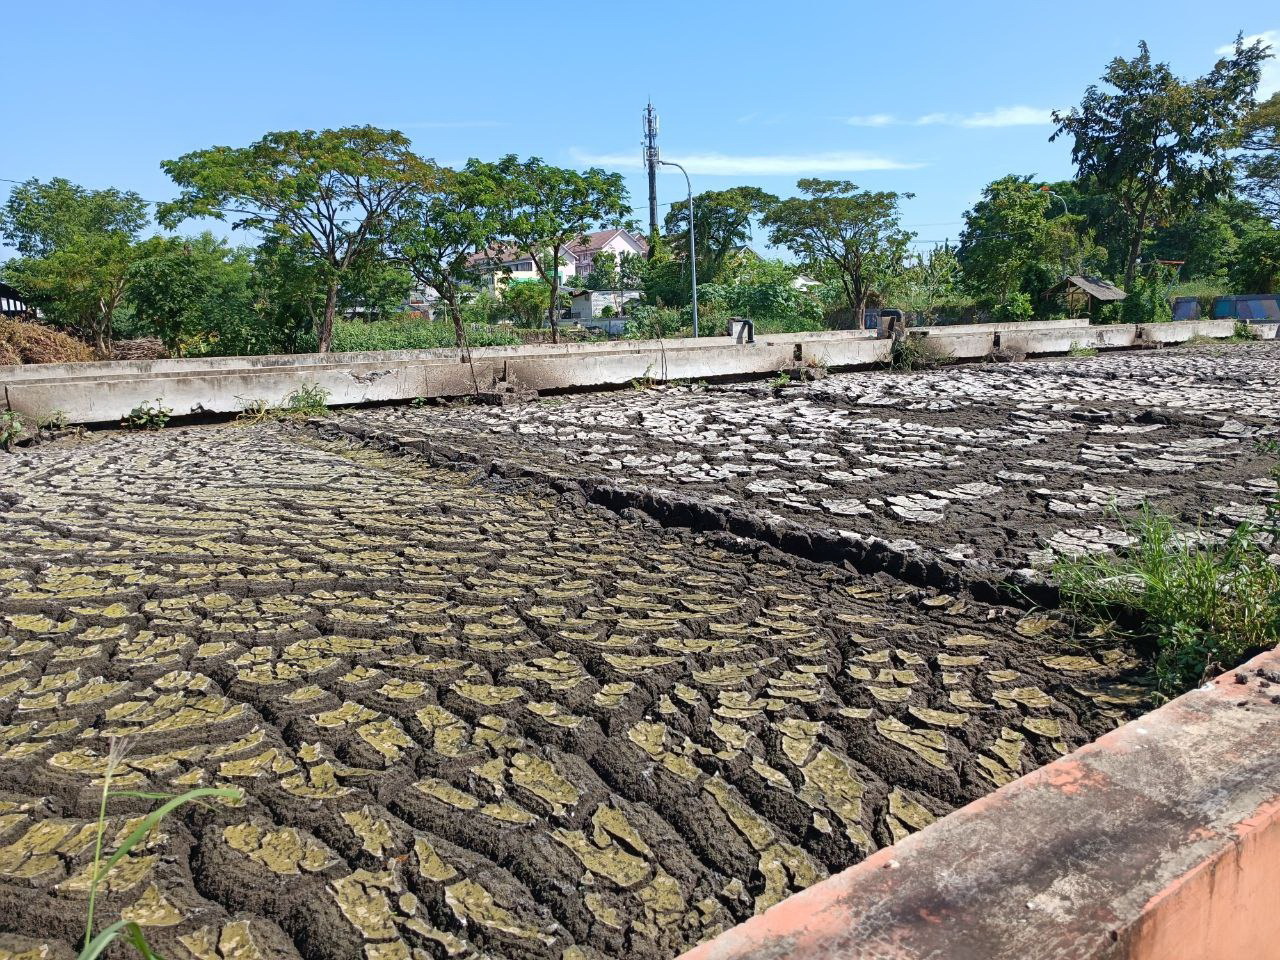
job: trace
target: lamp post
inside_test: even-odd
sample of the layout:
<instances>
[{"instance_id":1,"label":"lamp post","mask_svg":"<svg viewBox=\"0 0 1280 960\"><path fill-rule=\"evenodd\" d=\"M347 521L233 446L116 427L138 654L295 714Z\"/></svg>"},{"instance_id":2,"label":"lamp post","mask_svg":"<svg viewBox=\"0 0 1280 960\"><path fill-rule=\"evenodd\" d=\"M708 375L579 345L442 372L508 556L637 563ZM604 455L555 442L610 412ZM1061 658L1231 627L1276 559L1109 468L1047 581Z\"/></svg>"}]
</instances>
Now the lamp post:
<instances>
[{"instance_id":1,"label":"lamp post","mask_svg":"<svg viewBox=\"0 0 1280 960\"><path fill-rule=\"evenodd\" d=\"M688 173L682 165L677 163L654 158L657 163L678 168L685 176L688 194L688 201L690 222L689 227L689 255L691 272L693 335L695 339L699 336L699 323L696 266L694 223L694 210L691 184Z\"/></svg>"},{"instance_id":2,"label":"lamp post","mask_svg":"<svg viewBox=\"0 0 1280 960\"><path fill-rule=\"evenodd\" d=\"M1059 200L1063 204L1064 215L1069 215L1069 210L1066 201L1062 196L1051 190L1051 188L1047 185L1043 185L1038 189L1044 193Z\"/></svg>"}]
</instances>

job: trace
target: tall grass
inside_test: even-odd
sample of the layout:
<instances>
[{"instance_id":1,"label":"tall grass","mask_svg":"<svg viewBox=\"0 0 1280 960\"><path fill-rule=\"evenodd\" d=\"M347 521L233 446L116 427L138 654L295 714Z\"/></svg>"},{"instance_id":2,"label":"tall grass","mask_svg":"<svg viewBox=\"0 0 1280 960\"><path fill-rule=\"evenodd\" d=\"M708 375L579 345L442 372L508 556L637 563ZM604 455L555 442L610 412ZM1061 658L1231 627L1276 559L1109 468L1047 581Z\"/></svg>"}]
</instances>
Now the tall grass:
<instances>
[{"instance_id":1,"label":"tall grass","mask_svg":"<svg viewBox=\"0 0 1280 960\"><path fill-rule=\"evenodd\" d=\"M1269 554L1280 547L1280 508L1272 506L1263 525L1242 524L1223 541L1177 531L1171 519L1146 509L1126 530L1137 542L1117 555L1101 554L1059 559L1054 570L1065 604L1087 622L1121 621L1137 640L1153 644L1155 678L1159 694L1174 697L1219 672L1234 667L1254 653L1280 644L1280 567L1269 560Z\"/></svg>"},{"instance_id":2,"label":"tall grass","mask_svg":"<svg viewBox=\"0 0 1280 960\"><path fill-rule=\"evenodd\" d=\"M360 321L344 320L335 322L331 349L336 352L347 352L456 347L454 327L451 322L433 321L422 319L389 319L376 321ZM521 340L516 331L507 327L468 325L466 330L468 342L472 347L519 344Z\"/></svg>"}]
</instances>

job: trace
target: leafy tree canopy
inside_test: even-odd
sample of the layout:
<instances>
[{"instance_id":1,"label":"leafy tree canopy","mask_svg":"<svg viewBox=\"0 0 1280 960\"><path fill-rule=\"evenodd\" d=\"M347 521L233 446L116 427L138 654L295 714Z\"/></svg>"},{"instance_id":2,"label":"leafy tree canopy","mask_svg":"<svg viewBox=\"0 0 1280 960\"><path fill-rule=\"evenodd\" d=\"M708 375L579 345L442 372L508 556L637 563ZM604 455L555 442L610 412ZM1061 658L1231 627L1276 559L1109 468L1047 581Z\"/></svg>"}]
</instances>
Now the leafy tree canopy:
<instances>
[{"instance_id":1,"label":"leafy tree canopy","mask_svg":"<svg viewBox=\"0 0 1280 960\"><path fill-rule=\"evenodd\" d=\"M859 190L852 182L805 178L796 184L802 195L780 201L766 212L761 221L770 231L770 242L789 249L801 263L827 269L835 274L859 326L864 323L866 305L872 292L886 287L903 258L913 234L901 228L898 202L913 195Z\"/></svg>"},{"instance_id":2,"label":"leafy tree canopy","mask_svg":"<svg viewBox=\"0 0 1280 960\"><path fill-rule=\"evenodd\" d=\"M1260 213L1280 227L1280 93L1276 93L1249 113L1243 124L1243 132L1240 187L1242 195L1256 206Z\"/></svg>"},{"instance_id":3,"label":"leafy tree canopy","mask_svg":"<svg viewBox=\"0 0 1280 960\"><path fill-rule=\"evenodd\" d=\"M23 257L46 257L84 238L111 234L134 240L149 221L146 202L136 193L114 189L90 190L58 177L45 183L33 178L14 187L0 213L0 236Z\"/></svg>"},{"instance_id":4,"label":"leafy tree canopy","mask_svg":"<svg viewBox=\"0 0 1280 960\"><path fill-rule=\"evenodd\" d=\"M388 253L408 270L419 283L435 290L446 304L455 329L455 339L459 348L465 344L462 310L465 290L479 279L471 261L472 257L489 246L500 228L496 207L499 201L494 178L479 171L480 164L473 160L463 170L437 169L427 182L417 185L400 204L388 237Z\"/></svg>"},{"instance_id":5,"label":"leafy tree canopy","mask_svg":"<svg viewBox=\"0 0 1280 960\"><path fill-rule=\"evenodd\" d=\"M964 271L964 283L978 304L1005 319L1022 319L1049 309L1043 294L1067 275L1096 273L1105 262L1105 252L1094 243L1081 215L1050 216L1058 201L1027 176L1009 175L988 185L974 208L967 212L956 256Z\"/></svg>"},{"instance_id":6,"label":"leafy tree canopy","mask_svg":"<svg viewBox=\"0 0 1280 960\"><path fill-rule=\"evenodd\" d=\"M593 167L583 172L547 165L537 156L521 162L515 155L508 155L495 163L474 165L474 173L489 180L486 192L496 196L499 240L530 256L539 275L550 288L547 309L553 340L558 339L557 309L553 305L558 299L560 262L566 248L585 239L585 234L594 229L620 224L630 211L627 192L621 175Z\"/></svg>"},{"instance_id":7,"label":"leafy tree canopy","mask_svg":"<svg viewBox=\"0 0 1280 960\"><path fill-rule=\"evenodd\" d=\"M1146 42L1140 43L1137 57L1113 59L1101 79L1108 89L1090 85L1079 107L1053 114L1058 127L1051 137L1071 136L1073 160L1080 178L1089 179L1114 198L1125 214L1125 287L1133 283L1137 262L1149 227L1185 210L1193 200L1210 200L1223 194L1232 184L1233 162L1229 150L1238 143L1241 123L1252 108L1262 62L1270 53L1261 40L1247 47L1238 36L1232 55L1221 58L1207 75L1192 81L1181 81L1166 64L1153 61Z\"/></svg>"},{"instance_id":8,"label":"leafy tree canopy","mask_svg":"<svg viewBox=\"0 0 1280 960\"><path fill-rule=\"evenodd\" d=\"M737 248L750 242L752 238L752 221L759 218L778 201L777 197L757 187L741 186L723 190L702 192L693 198L695 244L699 280L711 283L717 280L726 258ZM665 219L666 243L676 258L687 258L689 210L686 204L673 204Z\"/></svg>"},{"instance_id":9,"label":"leafy tree canopy","mask_svg":"<svg viewBox=\"0 0 1280 960\"><path fill-rule=\"evenodd\" d=\"M341 279L361 255L377 248L390 224L392 213L410 190L428 179L430 164L412 153L408 139L399 132L367 126L318 131L272 132L247 147L211 147L162 163L162 168L181 189L178 199L159 208L159 221L169 228L190 217L232 218L235 227L259 230L278 240L295 242L322 269L326 286L326 303L318 328L318 347L323 353L329 346Z\"/></svg>"}]
</instances>

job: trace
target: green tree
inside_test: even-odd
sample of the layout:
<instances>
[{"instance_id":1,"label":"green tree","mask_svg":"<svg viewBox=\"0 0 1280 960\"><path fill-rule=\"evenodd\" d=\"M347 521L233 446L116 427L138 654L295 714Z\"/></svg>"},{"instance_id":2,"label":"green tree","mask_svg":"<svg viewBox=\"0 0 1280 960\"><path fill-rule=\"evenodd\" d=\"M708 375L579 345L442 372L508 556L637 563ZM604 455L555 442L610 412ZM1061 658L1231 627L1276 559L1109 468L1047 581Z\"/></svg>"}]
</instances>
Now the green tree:
<instances>
[{"instance_id":1,"label":"green tree","mask_svg":"<svg viewBox=\"0 0 1280 960\"><path fill-rule=\"evenodd\" d=\"M494 208L497 200L492 177L476 173L477 162L473 161L461 171L440 168L428 182L418 184L399 207L389 238L389 251L396 260L406 266L419 283L436 291L444 302L454 326L457 345L461 348L466 341L462 310L465 291L476 284L480 277L472 265L473 256L488 246L499 228Z\"/></svg>"},{"instance_id":2,"label":"green tree","mask_svg":"<svg viewBox=\"0 0 1280 960\"><path fill-rule=\"evenodd\" d=\"M700 282L715 283L726 259L735 249L752 240L752 223L779 201L777 197L757 187L740 186L722 190L706 191L695 196L693 202L697 269ZM666 243L678 259L687 259L689 210L686 204L674 204L665 218Z\"/></svg>"},{"instance_id":3,"label":"green tree","mask_svg":"<svg viewBox=\"0 0 1280 960\"><path fill-rule=\"evenodd\" d=\"M934 247L925 254L916 253L908 257L888 290L888 295L893 305L911 313L918 314L927 322L934 320L941 306L959 300L962 271L954 249L948 243Z\"/></svg>"},{"instance_id":4,"label":"green tree","mask_svg":"<svg viewBox=\"0 0 1280 960\"><path fill-rule=\"evenodd\" d=\"M512 154L495 163L475 166L477 173L489 177L489 188L496 197L500 239L530 257L538 274L549 287L547 310L553 342L558 341L558 311L561 261L566 249L573 244L585 242L585 234L593 229L620 223L630 210L627 191L621 176L595 167L583 172L547 165L537 156L522 162Z\"/></svg>"},{"instance_id":5,"label":"green tree","mask_svg":"<svg viewBox=\"0 0 1280 960\"><path fill-rule=\"evenodd\" d=\"M247 347L234 352L252 353L275 352L302 352L315 350L315 338L325 312L328 292L324 272L307 249L295 239L270 235L254 252L251 285L255 315L258 319L255 329L242 331L241 340Z\"/></svg>"},{"instance_id":6,"label":"green tree","mask_svg":"<svg viewBox=\"0 0 1280 960\"><path fill-rule=\"evenodd\" d=\"M160 221L169 228L190 217L235 218L234 227L260 230L277 239L292 241L316 263L325 284L325 305L317 327L317 347L322 353L329 349L342 280L359 260L380 248L393 212L408 192L427 178L427 163L411 153L409 141L402 133L365 126L319 131L272 132L247 147L211 147L162 163L162 168L181 189L178 199L159 208Z\"/></svg>"},{"instance_id":7,"label":"green tree","mask_svg":"<svg viewBox=\"0 0 1280 960\"><path fill-rule=\"evenodd\" d=\"M1261 293L1268 294L1280 292L1280 228L1266 222L1258 222L1247 228L1239 242L1238 253L1231 274L1232 288L1238 293Z\"/></svg>"},{"instance_id":8,"label":"green tree","mask_svg":"<svg viewBox=\"0 0 1280 960\"><path fill-rule=\"evenodd\" d=\"M144 329L155 333L173 354L183 355L193 350L200 353L200 344L216 339L223 315L238 309L252 313L252 303L249 294L249 277L252 269L246 252L232 250L207 232L196 238L153 237L139 245L138 254L128 268L127 303L134 308L135 322ZM222 275L225 270L239 274L234 281ZM241 296L228 298L228 294L237 287Z\"/></svg>"},{"instance_id":9,"label":"green tree","mask_svg":"<svg viewBox=\"0 0 1280 960\"><path fill-rule=\"evenodd\" d=\"M109 353L115 314L123 299L129 266L136 254L134 241L148 221L145 202L137 194L113 189L89 190L61 178L45 182L33 179L15 186L0 213L0 236L20 255L3 266L5 279L19 290L52 322L66 326L93 342L101 356Z\"/></svg>"},{"instance_id":10,"label":"green tree","mask_svg":"<svg viewBox=\"0 0 1280 960\"><path fill-rule=\"evenodd\" d=\"M500 298L502 303L517 319L521 326L530 327L538 327L543 316L547 313L551 298L551 285L541 280L514 280L505 284Z\"/></svg>"},{"instance_id":11,"label":"green tree","mask_svg":"<svg viewBox=\"0 0 1280 960\"><path fill-rule=\"evenodd\" d=\"M884 289L899 268L913 234L901 228L898 202L913 194L861 191L851 182L805 178L797 183L802 196L785 199L770 208L761 221L770 231L770 242L790 250L800 261L831 272L836 277L859 327L864 326L866 304L873 291Z\"/></svg>"},{"instance_id":12,"label":"green tree","mask_svg":"<svg viewBox=\"0 0 1280 960\"><path fill-rule=\"evenodd\" d=\"M1243 129L1240 188L1242 196L1254 204L1261 213L1275 224L1280 225L1280 93L1276 93L1249 113L1244 120Z\"/></svg>"},{"instance_id":13,"label":"green tree","mask_svg":"<svg viewBox=\"0 0 1280 960\"><path fill-rule=\"evenodd\" d=\"M69 328L92 343L100 356L109 357L115 315L124 297L129 269L136 255L137 247L127 235L112 232L62 241L62 245L47 256L17 258L4 265L5 280L22 292L29 302L40 308L49 321Z\"/></svg>"},{"instance_id":14,"label":"green tree","mask_svg":"<svg viewBox=\"0 0 1280 960\"><path fill-rule=\"evenodd\" d=\"M581 286L590 290L611 290L620 288L620 281L617 256L609 251L601 251L593 257L591 271L581 280Z\"/></svg>"},{"instance_id":15,"label":"green tree","mask_svg":"<svg viewBox=\"0 0 1280 960\"><path fill-rule=\"evenodd\" d=\"M722 283L700 285L699 296L708 317L731 316L747 317L770 326L774 330L807 330L821 328L823 313L821 304L814 294L796 285L797 272L795 267L782 261L752 257L728 258L721 273Z\"/></svg>"},{"instance_id":16,"label":"green tree","mask_svg":"<svg viewBox=\"0 0 1280 960\"><path fill-rule=\"evenodd\" d=\"M1223 194L1231 186L1233 166L1230 150L1238 142L1240 124L1252 108L1262 62L1268 55L1268 48L1260 41L1246 47L1238 36L1232 56L1221 58L1207 75L1190 82L1179 80L1166 64L1153 62L1147 44L1141 43L1136 58L1113 58L1102 78L1111 91L1090 85L1079 107L1052 115L1058 125L1050 140L1069 135L1073 141L1072 155L1078 174L1113 196L1125 214L1124 274L1126 289L1132 285L1148 228L1184 211L1193 200L1207 201Z\"/></svg>"},{"instance_id":17,"label":"green tree","mask_svg":"<svg viewBox=\"0 0 1280 960\"><path fill-rule=\"evenodd\" d=\"M338 296L337 313L356 316L367 321L377 320L403 311L415 278L402 264L388 260L380 248L371 248L355 260L343 279Z\"/></svg>"},{"instance_id":18,"label":"green tree","mask_svg":"<svg viewBox=\"0 0 1280 960\"><path fill-rule=\"evenodd\" d=\"M114 189L90 190L58 177L45 183L33 178L14 187L0 213L0 236L22 257L46 257L86 237L118 235L134 240L148 222L147 204L138 194Z\"/></svg>"},{"instance_id":19,"label":"green tree","mask_svg":"<svg viewBox=\"0 0 1280 960\"><path fill-rule=\"evenodd\" d=\"M963 283L978 305L1007 320L1025 319L1048 308L1043 294L1068 274L1089 274L1105 261L1105 252L1098 248L1084 226L1083 217L1069 215L1051 216L1058 201L1031 181L1029 176L1009 175L987 185L980 200L965 215L965 226L960 236L957 257L963 271Z\"/></svg>"}]
</instances>

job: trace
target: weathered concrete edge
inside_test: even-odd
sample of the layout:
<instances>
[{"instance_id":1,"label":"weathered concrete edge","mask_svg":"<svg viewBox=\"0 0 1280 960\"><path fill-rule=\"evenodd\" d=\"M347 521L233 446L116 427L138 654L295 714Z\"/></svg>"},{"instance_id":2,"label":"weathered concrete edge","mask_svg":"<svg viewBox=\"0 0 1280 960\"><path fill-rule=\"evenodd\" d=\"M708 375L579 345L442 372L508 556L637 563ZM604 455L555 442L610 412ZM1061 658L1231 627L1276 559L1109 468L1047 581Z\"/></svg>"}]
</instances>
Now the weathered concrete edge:
<instances>
[{"instance_id":1,"label":"weathered concrete edge","mask_svg":"<svg viewBox=\"0 0 1280 960\"><path fill-rule=\"evenodd\" d=\"M783 957L840 960L998 960L1261 958L1280 956L1280 685L1280 652L1274 651L935 822L924 830L686 953L682 960L778 960Z\"/></svg>"}]
</instances>

